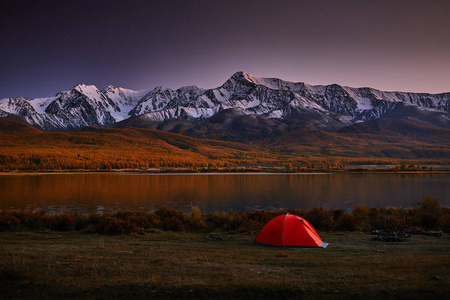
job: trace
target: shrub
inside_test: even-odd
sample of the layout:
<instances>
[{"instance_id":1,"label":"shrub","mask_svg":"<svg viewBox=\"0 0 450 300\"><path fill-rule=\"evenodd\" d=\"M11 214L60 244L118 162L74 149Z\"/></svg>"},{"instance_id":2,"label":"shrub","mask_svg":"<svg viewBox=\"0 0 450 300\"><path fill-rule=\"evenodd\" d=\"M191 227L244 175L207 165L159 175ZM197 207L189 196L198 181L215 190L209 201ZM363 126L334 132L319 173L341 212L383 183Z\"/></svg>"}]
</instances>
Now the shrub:
<instances>
[{"instance_id":1,"label":"shrub","mask_svg":"<svg viewBox=\"0 0 450 300\"><path fill-rule=\"evenodd\" d=\"M320 208L314 208L308 212L306 214L305 219L307 219L316 229L328 231L333 230L334 225L333 218L333 214L331 211L327 210L322 207L318 207Z\"/></svg>"},{"instance_id":2,"label":"shrub","mask_svg":"<svg viewBox=\"0 0 450 300\"><path fill-rule=\"evenodd\" d=\"M446 210L448 211L443 212L441 218L439 225L439 227L444 228L450 228L450 211Z\"/></svg>"},{"instance_id":3,"label":"shrub","mask_svg":"<svg viewBox=\"0 0 450 300\"><path fill-rule=\"evenodd\" d=\"M126 211L121 211L113 213L82 215L75 213L66 212L54 215L47 215L43 212L37 212L22 210L0 210L0 230L34 229L45 228L52 230L65 231L75 230L90 233L112 234L133 233L142 233L150 229L158 229L174 231L191 230L210 230L236 231L248 233L257 233L273 218L287 212L283 210L277 211L265 211L243 212L231 211L227 213L213 212L215 213L202 214L198 206L193 206L189 216L182 211L169 208L158 209L154 213ZM350 230L367 231L375 229L390 231L401 231L413 227L420 227L428 229L450 228L450 209L441 207L439 199L428 196L421 201L415 203L416 208L371 208L357 204L350 215L341 209L335 210L327 210L322 207L314 208L309 211L297 210L289 210L289 213L303 217L319 230Z\"/></svg>"},{"instance_id":4,"label":"shrub","mask_svg":"<svg viewBox=\"0 0 450 300\"><path fill-rule=\"evenodd\" d=\"M30 211L23 211L21 217L22 223L26 228L33 229L39 229L44 227L44 225L43 220L45 216L45 212L43 211L36 212Z\"/></svg>"},{"instance_id":5,"label":"shrub","mask_svg":"<svg viewBox=\"0 0 450 300\"><path fill-rule=\"evenodd\" d=\"M352 213L354 225L353 229L360 230L358 231L370 230L369 210L368 206L364 205L361 205L357 204L353 210Z\"/></svg>"},{"instance_id":6,"label":"shrub","mask_svg":"<svg viewBox=\"0 0 450 300\"><path fill-rule=\"evenodd\" d=\"M345 211L342 209L337 209L333 210L333 220L336 221L343 215L345 214Z\"/></svg>"},{"instance_id":7,"label":"shrub","mask_svg":"<svg viewBox=\"0 0 450 300\"><path fill-rule=\"evenodd\" d=\"M4 231L14 229L21 223L20 219L10 213L11 212L5 211L1 211L0 214L0 231Z\"/></svg>"},{"instance_id":8,"label":"shrub","mask_svg":"<svg viewBox=\"0 0 450 300\"><path fill-rule=\"evenodd\" d=\"M185 219L187 219L184 212L177 210L169 208L161 208L155 211L155 215L159 216L160 220L160 228L164 230L175 231L181 231L184 229L184 225Z\"/></svg>"},{"instance_id":9,"label":"shrub","mask_svg":"<svg viewBox=\"0 0 450 300\"><path fill-rule=\"evenodd\" d=\"M275 217L279 215L284 214L288 212L291 214L292 214L302 217L306 217L304 216L308 213L306 211L302 210L297 210L299 209L293 210L292 209L287 211L283 211L273 212L276 214L272 217Z\"/></svg>"},{"instance_id":10,"label":"shrub","mask_svg":"<svg viewBox=\"0 0 450 300\"><path fill-rule=\"evenodd\" d=\"M247 212L246 214L246 218L249 220L253 220L257 222L263 226L269 222L272 219L277 216L281 214L279 211L256 211L254 212Z\"/></svg>"},{"instance_id":11,"label":"shrub","mask_svg":"<svg viewBox=\"0 0 450 300\"><path fill-rule=\"evenodd\" d=\"M172 216L163 220L162 225L162 229L168 231L182 231L184 227L181 219L175 216Z\"/></svg>"},{"instance_id":12,"label":"shrub","mask_svg":"<svg viewBox=\"0 0 450 300\"><path fill-rule=\"evenodd\" d=\"M53 230L60 231L72 231L76 229L77 225L78 214L74 214L69 212L65 212L63 213L54 215L54 216L49 217L48 215L46 219L44 215L44 221L43 223L47 225L46 227Z\"/></svg>"},{"instance_id":13,"label":"shrub","mask_svg":"<svg viewBox=\"0 0 450 300\"><path fill-rule=\"evenodd\" d=\"M97 225L96 229L98 233L105 234L119 234L136 232L137 230L136 226L133 224L129 222L116 218L112 216L105 216L103 217L102 217L99 224Z\"/></svg>"},{"instance_id":14,"label":"shrub","mask_svg":"<svg viewBox=\"0 0 450 300\"><path fill-rule=\"evenodd\" d=\"M232 211L227 214L227 221L223 228L225 230L229 231L233 231L238 230L239 227L243 224L246 219L246 217L243 213L235 212L237 211Z\"/></svg>"},{"instance_id":15,"label":"shrub","mask_svg":"<svg viewBox=\"0 0 450 300\"><path fill-rule=\"evenodd\" d=\"M371 208L369 211L370 224L370 228L373 229L388 231L400 231L404 229L400 226L399 217L395 216L392 209L379 208L379 209L375 208Z\"/></svg>"},{"instance_id":16,"label":"shrub","mask_svg":"<svg viewBox=\"0 0 450 300\"><path fill-rule=\"evenodd\" d=\"M76 230L79 231L85 231L85 229L91 225L90 222L90 216L86 214L78 217L78 221L76 226Z\"/></svg>"},{"instance_id":17,"label":"shrub","mask_svg":"<svg viewBox=\"0 0 450 300\"><path fill-rule=\"evenodd\" d=\"M386 231L402 231L404 228L401 227L396 217L392 215L382 215L382 216L378 221L377 219L379 226L376 226Z\"/></svg>"},{"instance_id":18,"label":"shrub","mask_svg":"<svg viewBox=\"0 0 450 300\"><path fill-rule=\"evenodd\" d=\"M103 215L97 214L90 214L88 217L88 226L96 228L101 222L102 218L109 216L110 214L107 213Z\"/></svg>"},{"instance_id":19,"label":"shrub","mask_svg":"<svg viewBox=\"0 0 450 300\"><path fill-rule=\"evenodd\" d=\"M209 230L219 229L223 229L227 223L228 222L228 218L226 214L218 212L214 212L212 213L208 213L206 216L206 222Z\"/></svg>"},{"instance_id":20,"label":"shrub","mask_svg":"<svg viewBox=\"0 0 450 300\"><path fill-rule=\"evenodd\" d=\"M419 209L426 212L435 213L441 213L441 199L437 198L434 198L430 196L425 196L422 200L414 203Z\"/></svg>"},{"instance_id":21,"label":"shrub","mask_svg":"<svg viewBox=\"0 0 450 300\"><path fill-rule=\"evenodd\" d=\"M414 203L417 208L417 215L420 222L420 226L423 226L424 228L431 229L439 227L439 221L441 217L442 213L441 204L441 200L437 198L434 198L430 196L425 196L422 200Z\"/></svg>"},{"instance_id":22,"label":"shrub","mask_svg":"<svg viewBox=\"0 0 450 300\"><path fill-rule=\"evenodd\" d=\"M137 227L145 229L153 228L157 228L160 224L159 219L155 214L139 211L135 212L131 211L120 211L113 214L113 217L117 218L130 223Z\"/></svg>"},{"instance_id":23,"label":"shrub","mask_svg":"<svg viewBox=\"0 0 450 300\"><path fill-rule=\"evenodd\" d=\"M356 223L356 219L354 216L347 213L345 213L341 215L340 216L336 221L335 228L336 230L353 231L357 227Z\"/></svg>"},{"instance_id":24,"label":"shrub","mask_svg":"<svg viewBox=\"0 0 450 300\"><path fill-rule=\"evenodd\" d=\"M203 217L199 207L197 206L191 206L191 214L189 220L189 224L191 229L196 230L198 230L206 228L206 225L203 219Z\"/></svg>"},{"instance_id":25,"label":"shrub","mask_svg":"<svg viewBox=\"0 0 450 300\"><path fill-rule=\"evenodd\" d=\"M230 211L228 214L217 212L211 213L206 215L206 221L208 225L208 230L213 230L215 229L229 231L234 231L238 230L243 223L247 220L247 213L238 212L234 211Z\"/></svg>"},{"instance_id":26,"label":"shrub","mask_svg":"<svg viewBox=\"0 0 450 300\"><path fill-rule=\"evenodd\" d=\"M263 228L264 224L261 224L259 221L251 219L249 219L247 220L239 226L238 231L242 233L256 234L257 233Z\"/></svg>"}]
</instances>

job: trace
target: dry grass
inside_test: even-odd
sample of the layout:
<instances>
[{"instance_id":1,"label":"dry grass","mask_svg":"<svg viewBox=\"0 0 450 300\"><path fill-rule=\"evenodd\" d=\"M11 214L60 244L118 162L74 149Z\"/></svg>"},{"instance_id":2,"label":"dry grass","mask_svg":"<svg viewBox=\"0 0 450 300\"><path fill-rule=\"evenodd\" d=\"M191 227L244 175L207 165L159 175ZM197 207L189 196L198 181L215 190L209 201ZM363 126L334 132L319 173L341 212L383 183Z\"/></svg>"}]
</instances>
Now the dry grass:
<instances>
[{"instance_id":1,"label":"dry grass","mask_svg":"<svg viewBox=\"0 0 450 300\"><path fill-rule=\"evenodd\" d=\"M359 233L321 233L323 240L331 244L327 249L298 248L281 249L253 244L254 235L215 233L193 233L157 232L152 234L108 236L93 234L42 232L0 232L0 298L215 298L304 298L308 299L355 298L443 298L450 293L450 236L446 234L439 238L428 236L415 236L403 242L391 243L371 241L372 236ZM445 280L433 280L435 275Z\"/></svg>"}]
</instances>

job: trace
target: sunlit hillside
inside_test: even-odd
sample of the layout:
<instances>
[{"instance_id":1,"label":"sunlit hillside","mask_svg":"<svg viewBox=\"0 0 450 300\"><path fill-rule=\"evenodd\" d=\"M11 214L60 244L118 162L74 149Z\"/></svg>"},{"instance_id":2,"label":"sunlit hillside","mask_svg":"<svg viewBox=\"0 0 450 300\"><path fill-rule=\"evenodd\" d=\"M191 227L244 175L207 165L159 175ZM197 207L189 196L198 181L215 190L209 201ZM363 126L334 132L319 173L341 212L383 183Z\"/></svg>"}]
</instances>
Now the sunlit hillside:
<instances>
[{"instance_id":1,"label":"sunlit hillside","mask_svg":"<svg viewBox=\"0 0 450 300\"><path fill-rule=\"evenodd\" d=\"M408 159L418 163L434 163L449 164L450 146L448 142L449 130L445 129L425 128L423 133L415 138L408 138L403 135L391 132L382 126L383 135L357 128L352 131L341 133L333 133L310 129L302 129L279 136L265 139L236 142L191 137L180 134L148 129L132 128L119 129L88 127L80 131L71 133L53 132L42 132L28 125L4 120L0 120L0 170L53 170L74 169L105 170L129 168L152 168L177 167L192 170L205 169L209 170L221 167L230 170L236 165L251 164L291 164L295 167L313 163L338 167L350 163L399 164ZM431 130L435 130L436 137L424 136Z\"/></svg>"}]
</instances>

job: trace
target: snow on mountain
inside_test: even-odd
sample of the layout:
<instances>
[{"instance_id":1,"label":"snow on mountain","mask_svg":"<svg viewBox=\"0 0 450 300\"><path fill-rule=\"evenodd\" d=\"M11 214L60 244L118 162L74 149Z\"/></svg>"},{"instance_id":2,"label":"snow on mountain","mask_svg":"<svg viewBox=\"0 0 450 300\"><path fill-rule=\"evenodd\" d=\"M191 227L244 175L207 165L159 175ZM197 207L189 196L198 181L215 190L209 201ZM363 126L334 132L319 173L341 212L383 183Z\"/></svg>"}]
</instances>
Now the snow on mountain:
<instances>
[{"instance_id":1,"label":"snow on mountain","mask_svg":"<svg viewBox=\"0 0 450 300\"><path fill-rule=\"evenodd\" d=\"M337 85L311 85L286 81L275 78L263 78L243 72L236 72L222 86L211 89L202 89L196 86L186 86L175 90L163 87L158 87L152 90L143 90L137 91L109 86L101 91L93 85L80 84L67 91L58 93L55 97L30 99L21 97L0 99L0 118L11 114L23 116L31 124L47 130L74 130L87 126L112 124L127 119L132 116L140 116L151 121L162 122L175 119L198 120L205 120L224 110L237 109L243 114L281 119L300 118L305 119L305 124L313 122L316 127L323 129L330 128L334 129L359 122L381 118L396 109L399 104L412 106L431 111L436 110L447 114L450 110L450 93L435 94L396 92L385 92L370 88L356 88ZM306 122L309 117L315 120Z\"/></svg>"},{"instance_id":2,"label":"snow on mountain","mask_svg":"<svg viewBox=\"0 0 450 300\"><path fill-rule=\"evenodd\" d=\"M89 85L79 84L72 89L62 94L56 99L46 108L45 113L53 116L58 120L66 121L71 124L71 129L73 124L73 120L77 120L83 125L79 127L94 125L99 125L110 124L116 122L115 118L113 116L119 112L119 108L113 101L108 98L99 90L93 85ZM46 124L39 124L41 127L46 128Z\"/></svg>"},{"instance_id":3,"label":"snow on mountain","mask_svg":"<svg viewBox=\"0 0 450 300\"><path fill-rule=\"evenodd\" d=\"M161 87L157 87L142 98L137 104L129 113L131 115L139 115L144 114L150 112L158 111L166 108L168 104L176 95L174 91L168 88Z\"/></svg>"},{"instance_id":4,"label":"snow on mountain","mask_svg":"<svg viewBox=\"0 0 450 300\"><path fill-rule=\"evenodd\" d=\"M35 111L40 114L45 113L46 108L55 100L56 100L57 97L55 96L56 97L37 98L32 99L29 101L30 105L32 105Z\"/></svg>"},{"instance_id":5,"label":"snow on mountain","mask_svg":"<svg viewBox=\"0 0 450 300\"><path fill-rule=\"evenodd\" d=\"M130 115L140 115L153 112L160 111L164 109L172 109L178 107L193 107L210 107L208 101L204 102L207 98L200 98L206 91L195 86L188 86L174 90L163 87L158 87L151 91L141 99L134 109L130 111ZM167 115L173 115L169 111Z\"/></svg>"},{"instance_id":6,"label":"snow on mountain","mask_svg":"<svg viewBox=\"0 0 450 300\"><path fill-rule=\"evenodd\" d=\"M233 76L239 79L241 78L248 81L253 83L258 86L263 86L275 90L285 90L300 91L303 87L305 83L295 83L287 81L282 80L277 78L264 78L253 75L243 72L236 72Z\"/></svg>"},{"instance_id":7,"label":"snow on mountain","mask_svg":"<svg viewBox=\"0 0 450 300\"><path fill-rule=\"evenodd\" d=\"M105 96L115 103L118 108L118 112L115 115L116 122L123 120L129 117L130 111L135 108L139 101L151 91L147 90L142 90L136 91L119 87L118 88L111 85L102 91Z\"/></svg>"},{"instance_id":8,"label":"snow on mountain","mask_svg":"<svg viewBox=\"0 0 450 300\"><path fill-rule=\"evenodd\" d=\"M449 93L436 95L395 92L384 92L368 88L359 88L343 87L336 84L326 86L320 85L314 86L303 83L295 83L273 78L263 78L242 72L237 72L220 87L213 89L205 90L203 95L196 95L189 101L177 101L178 96L171 90L158 98L152 97L153 108L146 110L132 111L136 115L147 113L147 118L159 122L187 116L188 119L206 119L210 117L211 111L203 108L213 108L217 111L233 108L241 108L247 114L254 114L272 118L286 118L299 112L305 116L308 111L312 113L320 112L325 116L332 114L338 114L344 125L379 118L395 108L396 103L408 103L422 107L435 108L448 111ZM189 114L175 113L174 106L166 105L171 97L178 108L192 108Z\"/></svg>"},{"instance_id":9,"label":"snow on mountain","mask_svg":"<svg viewBox=\"0 0 450 300\"><path fill-rule=\"evenodd\" d=\"M206 119L211 117L216 114L220 110L217 108L202 108L180 107L175 107L149 113L143 115L147 120L152 121L161 122L174 119L186 119L192 121L200 119Z\"/></svg>"},{"instance_id":10,"label":"snow on mountain","mask_svg":"<svg viewBox=\"0 0 450 300\"><path fill-rule=\"evenodd\" d=\"M58 97L54 97L40 98L30 99L22 97L18 97L16 98L8 98L0 99L0 110L8 113L13 114L24 116L35 113L45 113L45 110L50 103Z\"/></svg>"},{"instance_id":11,"label":"snow on mountain","mask_svg":"<svg viewBox=\"0 0 450 300\"><path fill-rule=\"evenodd\" d=\"M7 98L0 100L0 111L5 115L11 114L16 115L24 116L25 117L36 112L35 111L34 107L29 103L30 101L31 100L23 97L18 97L16 98Z\"/></svg>"}]
</instances>

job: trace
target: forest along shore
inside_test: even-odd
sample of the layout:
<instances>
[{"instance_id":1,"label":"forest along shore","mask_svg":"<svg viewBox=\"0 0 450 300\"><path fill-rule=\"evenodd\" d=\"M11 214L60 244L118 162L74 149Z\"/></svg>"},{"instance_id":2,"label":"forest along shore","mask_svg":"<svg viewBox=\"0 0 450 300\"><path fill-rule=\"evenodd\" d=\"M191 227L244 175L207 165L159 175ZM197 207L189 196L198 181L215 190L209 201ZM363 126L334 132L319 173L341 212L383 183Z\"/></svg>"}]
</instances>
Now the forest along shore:
<instances>
[{"instance_id":1,"label":"forest along shore","mask_svg":"<svg viewBox=\"0 0 450 300\"><path fill-rule=\"evenodd\" d=\"M72 173L76 174L85 173L175 173L219 173L223 174L230 173L272 173L276 174L281 173L304 173L308 174L327 173L347 173L370 174L381 174L385 173L390 174L450 174L450 165L415 165L414 163L397 165L350 165L338 168L327 165L314 166L314 168L300 165L295 166L290 163L283 165L249 165L229 167L221 167L207 166L193 168L191 167L162 167L140 168L102 169L20 169L5 171L0 171L0 175L27 174L68 174Z\"/></svg>"}]
</instances>

